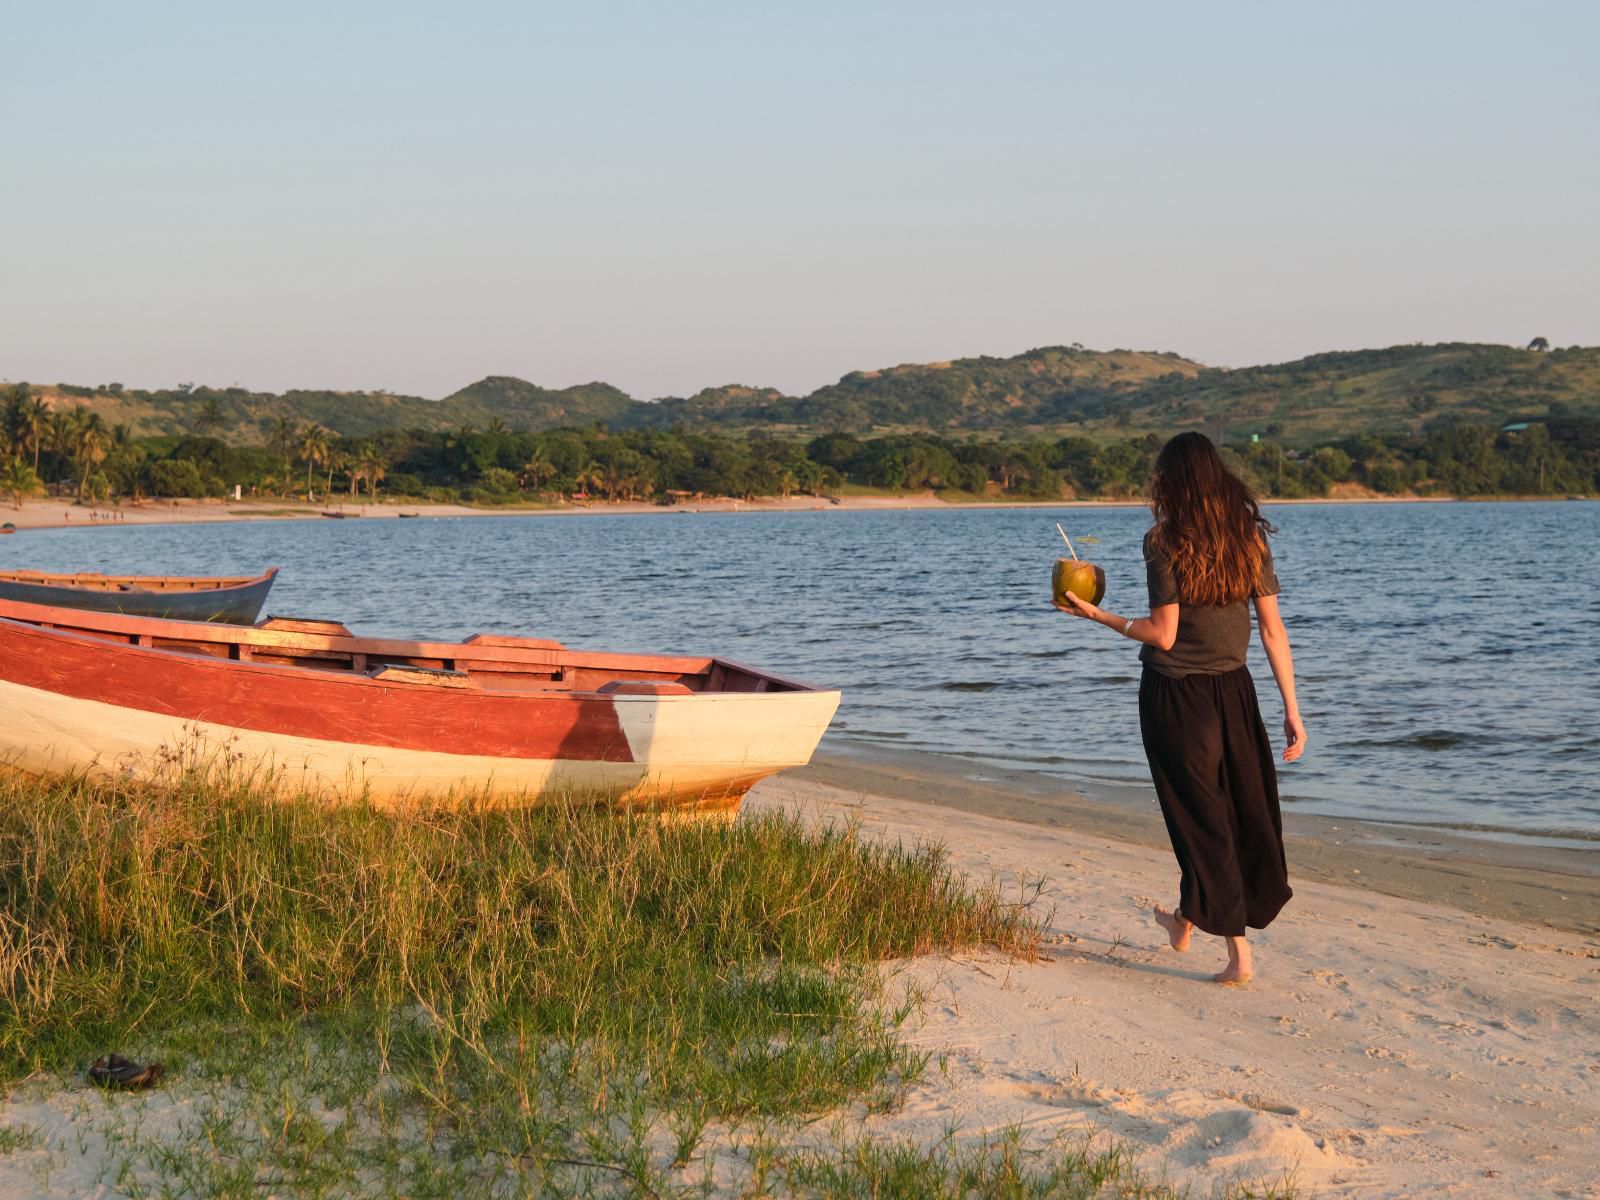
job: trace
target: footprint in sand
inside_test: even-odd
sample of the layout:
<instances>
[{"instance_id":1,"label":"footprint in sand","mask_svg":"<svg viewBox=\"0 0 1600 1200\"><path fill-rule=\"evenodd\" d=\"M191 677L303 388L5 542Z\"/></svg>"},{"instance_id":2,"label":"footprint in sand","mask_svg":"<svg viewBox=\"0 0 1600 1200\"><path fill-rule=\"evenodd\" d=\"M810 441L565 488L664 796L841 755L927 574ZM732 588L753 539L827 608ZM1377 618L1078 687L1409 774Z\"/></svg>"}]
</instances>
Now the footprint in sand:
<instances>
[{"instance_id":1,"label":"footprint in sand","mask_svg":"<svg viewBox=\"0 0 1600 1200\"><path fill-rule=\"evenodd\" d=\"M1348 979L1336 971L1325 969L1311 969L1307 973L1318 982L1348 993L1350 987Z\"/></svg>"},{"instance_id":2,"label":"footprint in sand","mask_svg":"<svg viewBox=\"0 0 1600 1200\"><path fill-rule=\"evenodd\" d=\"M1464 1021L1437 1017L1427 1014L1415 1014L1415 1019L1432 1026L1444 1033L1463 1034L1475 1037L1484 1036L1486 1031L1478 1025Z\"/></svg>"},{"instance_id":3,"label":"footprint in sand","mask_svg":"<svg viewBox=\"0 0 1600 1200\"><path fill-rule=\"evenodd\" d=\"M999 1081L986 1085L983 1091L998 1097L1020 1099L1036 1104L1058 1108L1100 1108L1126 1101L1135 1093L1105 1088L1090 1080L1076 1079L1065 1084L1047 1080L1037 1082Z\"/></svg>"},{"instance_id":4,"label":"footprint in sand","mask_svg":"<svg viewBox=\"0 0 1600 1200\"><path fill-rule=\"evenodd\" d=\"M1037 1104L1061 1108L1079 1107L1098 1108L1114 1103L1117 1098L1115 1094L1091 1084L1054 1088L1018 1088L1018 1095Z\"/></svg>"},{"instance_id":5,"label":"footprint in sand","mask_svg":"<svg viewBox=\"0 0 1600 1200\"><path fill-rule=\"evenodd\" d=\"M1405 1067L1409 1066L1408 1056L1403 1052L1379 1046L1368 1046L1364 1052L1367 1057L1389 1061Z\"/></svg>"}]
</instances>

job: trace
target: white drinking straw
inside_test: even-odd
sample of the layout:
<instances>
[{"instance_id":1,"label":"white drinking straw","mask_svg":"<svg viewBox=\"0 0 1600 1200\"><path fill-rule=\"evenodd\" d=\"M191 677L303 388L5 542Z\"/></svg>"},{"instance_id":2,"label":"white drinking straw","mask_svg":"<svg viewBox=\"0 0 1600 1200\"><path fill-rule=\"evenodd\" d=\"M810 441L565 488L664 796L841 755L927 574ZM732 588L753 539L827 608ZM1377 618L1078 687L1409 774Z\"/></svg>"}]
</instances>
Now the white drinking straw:
<instances>
[{"instance_id":1,"label":"white drinking straw","mask_svg":"<svg viewBox=\"0 0 1600 1200\"><path fill-rule=\"evenodd\" d=\"M1072 556L1075 561L1080 560L1075 551L1070 540L1059 522L1056 525L1058 531L1067 545Z\"/></svg>"}]
</instances>

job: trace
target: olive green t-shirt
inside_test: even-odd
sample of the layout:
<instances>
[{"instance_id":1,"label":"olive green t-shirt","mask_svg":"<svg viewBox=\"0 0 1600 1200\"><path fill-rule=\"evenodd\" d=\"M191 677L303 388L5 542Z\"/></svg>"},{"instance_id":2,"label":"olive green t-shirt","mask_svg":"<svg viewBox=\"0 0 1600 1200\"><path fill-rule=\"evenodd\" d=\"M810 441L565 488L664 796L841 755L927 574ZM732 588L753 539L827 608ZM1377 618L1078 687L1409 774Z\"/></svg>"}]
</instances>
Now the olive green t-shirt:
<instances>
[{"instance_id":1,"label":"olive green t-shirt","mask_svg":"<svg viewBox=\"0 0 1600 1200\"><path fill-rule=\"evenodd\" d=\"M1147 644L1140 649L1141 662L1161 673L1178 679L1191 674L1221 674L1244 666L1251 632L1250 610L1245 600L1220 606L1180 604L1178 585L1168 558L1153 546L1152 533L1145 534L1144 544L1150 608L1179 603L1180 611L1176 640L1171 650L1164 651ZM1280 588L1269 548L1251 592L1252 597L1277 595Z\"/></svg>"}]
</instances>

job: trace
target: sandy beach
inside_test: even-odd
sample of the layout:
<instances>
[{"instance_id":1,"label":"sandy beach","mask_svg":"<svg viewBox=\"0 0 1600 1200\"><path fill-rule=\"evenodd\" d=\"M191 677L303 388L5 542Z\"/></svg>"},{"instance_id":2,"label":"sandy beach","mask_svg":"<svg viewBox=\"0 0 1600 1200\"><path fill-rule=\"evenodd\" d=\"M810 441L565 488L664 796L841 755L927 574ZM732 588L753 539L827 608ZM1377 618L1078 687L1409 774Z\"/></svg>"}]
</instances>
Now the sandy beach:
<instances>
[{"instance_id":1,"label":"sandy beach","mask_svg":"<svg viewBox=\"0 0 1600 1200\"><path fill-rule=\"evenodd\" d=\"M561 505L490 507L426 502L390 501L341 504L337 497L324 504L282 499L246 500L207 499L149 500L116 508L77 507L70 499L29 499L19 508L0 505L0 524L10 523L20 530L47 528L115 528L130 525L180 524L280 520L324 520L326 512L343 512L347 518L394 519L403 514L427 519L494 516L681 515L819 511L958 510L994 508L1143 507L1142 499L1092 500L1065 499L1042 501L950 501L930 492L895 496L843 496L836 501L812 496L768 497L751 500L711 497L668 505L646 502L587 501ZM1264 501L1269 505L1311 505L1353 503L1436 503L1453 501L1453 497L1397 497L1352 494L1326 498ZM112 515L96 519L95 513Z\"/></svg>"},{"instance_id":2,"label":"sandy beach","mask_svg":"<svg viewBox=\"0 0 1600 1200\"><path fill-rule=\"evenodd\" d=\"M1049 919L1041 960L1027 963L992 955L935 956L886 965L894 986L922 988L927 998L905 1033L935 1064L894 1112L825 1114L870 1137L934 1144L950 1132L972 1140L1013 1126L1042 1141L1054 1136L1114 1138L1137 1151L1144 1170L1203 1195L1224 1179L1293 1180L1298 1197L1600 1197L1600 1168L1593 1151L1600 1118L1600 850L1498 843L1446 833L1289 814L1287 843L1296 899L1272 928L1255 936L1258 977L1245 988L1222 988L1208 979L1224 960L1219 942L1199 936L1188 955L1171 952L1148 910L1173 899L1177 875L1153 807L1137 791L1092 799L1025 772L977 771L935 756L832 755L758 787L746 808L797 807L813 819L857 821L865 837L943 843L959 870L1019 892L1034 884ZM115 1102L74 1081L35 1079L15 1086L0 1109L0 1129L29 1130L25 1143L0 1156L0 1192L9 1196L122 1195L111 1176L130 1104L144 1138L182 1137L216 1084L179 1075L151 1094ZM746 1168L725 1134L721 1162L714 1135L711 1149L722 1194L735 1195Z\"/></svg>"},{"instance_id":3,"label":"sandy beach","mask_svg":"<svg viewBox=\"0 0 1600 1200\"><path fill-rule=\"evenodd\" d=\"M1042 901L1054 909L1044 962L922 960L906 968L935 995L913 1038L950 1059L945 1075L917 1089L904 1111L868 1121L869 1130L933 1138L954 1122L965 1134L1006 1126L1103 1131L1141 1147L1147 1162L1200 1189L1224 1176L1294 1177L1305 1196L1600 1196L1600 1005L1600 851L1514 846L1424 831L1289 815L1286 835L1295 899L1273 927L1254 936L1258 977L1246 988L1222 988L1208 979L1225 961L1220 941L1199 936L1185 956L1171 951L1148 909L1174 900L1177 873L1154 808L1028 791L1028 781L939 780L909 757L901 762L829 760L762 786L754 805L799 804L825 815L852 818L877 837L941 840L964 871L1013 883L1045 878Z\"/></svg>"}]
</instances>

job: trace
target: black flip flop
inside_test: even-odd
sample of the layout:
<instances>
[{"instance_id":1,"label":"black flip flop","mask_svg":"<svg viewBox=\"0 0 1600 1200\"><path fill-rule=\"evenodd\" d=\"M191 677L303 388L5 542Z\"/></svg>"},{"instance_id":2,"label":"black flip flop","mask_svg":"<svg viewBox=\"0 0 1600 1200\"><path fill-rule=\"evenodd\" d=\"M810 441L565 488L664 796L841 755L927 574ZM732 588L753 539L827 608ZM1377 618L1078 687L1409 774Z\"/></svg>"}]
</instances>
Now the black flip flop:
<instances>
[{"instance_id":1,"label":"black flip flop","mask_svg":"<svg viewBox=\"0 0 1600 1200\"><path fill-rule=\"evenodd\" d=\"M164 1068L160 1062L142 1066L116 1054L108 1054L96 1059L89 1068L88 1075L90 1082L102 1087L133 1090L150 1087L162 1076Z\"/></svg>"}]
</instances>

